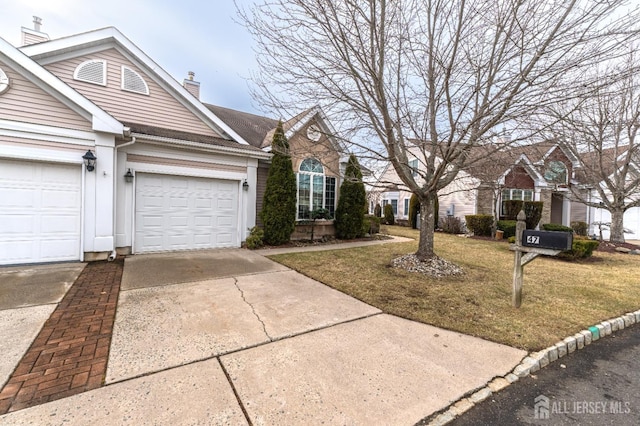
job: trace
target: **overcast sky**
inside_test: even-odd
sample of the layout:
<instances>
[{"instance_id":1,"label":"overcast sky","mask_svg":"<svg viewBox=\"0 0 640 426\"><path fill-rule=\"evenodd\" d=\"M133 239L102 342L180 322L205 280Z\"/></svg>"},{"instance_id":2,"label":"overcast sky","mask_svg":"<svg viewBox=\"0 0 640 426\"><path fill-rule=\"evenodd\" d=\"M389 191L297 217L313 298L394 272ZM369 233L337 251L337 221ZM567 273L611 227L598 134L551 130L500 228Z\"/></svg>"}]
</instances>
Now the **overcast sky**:
<instances>
[{"instance_id":1,"label":"overcast sky","mask_svg":"<svg viewBox=\"0 0 640 426\"><path fill-rule=\"evenodd\" d=\"M188 71L195 71L195 79L201 83L201 101L249 112L260 113L259 106L252 103L248 88L250 71L257 71L254 59L252 38L246 29L236 22L236 14L233 0L206 1L202 0L0 0L0 36L17 47L21 41L21 27L33 28L33 15L40 16L43 20L42 32L46 33L53 39L109 26L114 26L179 82L186 78ZM255 0L238 0L238 4L251 5Z\"/></svg>"}]
</instances>

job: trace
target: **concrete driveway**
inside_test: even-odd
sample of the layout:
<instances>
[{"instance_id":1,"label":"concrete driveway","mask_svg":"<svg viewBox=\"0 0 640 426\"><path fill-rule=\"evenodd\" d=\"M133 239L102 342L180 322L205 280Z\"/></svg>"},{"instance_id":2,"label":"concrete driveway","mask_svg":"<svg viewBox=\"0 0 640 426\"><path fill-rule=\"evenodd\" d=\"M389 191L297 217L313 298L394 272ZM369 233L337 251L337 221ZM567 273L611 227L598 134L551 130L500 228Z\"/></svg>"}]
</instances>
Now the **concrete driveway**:
<instances>
[{"instance_id":1,"label":"concrete driveway","mask_svg":"<svg viewBox=\"0 0 640 426\"><path fill-rule=\"evenodd\" d=\"M44 323L85 266L82 262L50 265L5 267L0 267L0 388L5 384L13 370L35 338Z\"/></svg>"},{"instance_id":2,"label":"concrete driveway","mask_svg":"<svg viewBox=\"0 0 640 426\"><path fill-rule=\"evenodd\" d=\"M527 354L523 351L391 316L248 250L223 250L184 254L136 256L126 259L106 375L106 387L0 416L0 424L248 424L390 424L411 425L499 375L506 375Z\"/></svg>"}]
</instances>

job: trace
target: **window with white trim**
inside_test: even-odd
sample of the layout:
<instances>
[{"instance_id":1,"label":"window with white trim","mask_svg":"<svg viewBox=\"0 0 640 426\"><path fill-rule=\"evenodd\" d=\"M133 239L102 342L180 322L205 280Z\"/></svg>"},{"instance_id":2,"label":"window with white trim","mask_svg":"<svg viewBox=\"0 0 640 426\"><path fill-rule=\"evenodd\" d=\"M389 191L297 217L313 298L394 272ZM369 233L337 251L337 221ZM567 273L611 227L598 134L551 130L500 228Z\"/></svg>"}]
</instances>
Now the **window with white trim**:
<instances>
[{"instance_id":1,"label":"window with white trim","mask_svg":"<svg viewBox=\"0 0 640 426\"><path fill-rule=\"evenodd\" d=\"M416 158L411 160L410 160L408 164L412 171L412 176L415 177L418 175L418 159Z\"/></svg>"},{"instance_id":2,"label":"window with white trim","mask_svg":"<svg viewBox=\"0 0 640 426\"><path fill-rule=\"evenodd\" d=\"M106 70L107 62L104 60L88 60L78 65L74 71L73 78L76 80L99 85L106 86Z\"/></svg>"},{"instance_id":3,"label":"window with white trim","mask_svg":"<svg viewBox=\"0 0 640 426\"><path fill-rule=\"evenodd\" d=\"M501 193L501 215L505 215L506 212L505 207L505 201L512 200L533 201L533 189L503 189Z\"/></svg>"},{"instance_id":4,"label":"window with white trim","mask_svg":"<svg viewBox=\"0 0 640 426\"><path fill-rule=\"evenodd\" d=\"M390 202L392 206L394 216L397 216L398 212L398 200L396 199L391 199Z\"/></svg>"},{"instance_id":5,"label":"window with white trim","mask_svg":"<svg viewBox=\"0 0 640 426\"><path fill-rule=\"evenodd\" d=\"M123 65L121 75L121 90L147 95L149 95L149 90L148 86L146 82L139 73L132 69L128 67Z\"/></svg>"},{"instance_id":6,"label":"window with white trim","mask_svg":"<svg viewBox=\"0 0 640 426\"><path fill-rule=\"evenodd\" d=\"M331 217L335 215L336 185L336 178L331 176L324 176L324 168L318 160L311 158L307 158L301 163L297 177L297 200L298 204L297 215L297 220L304 220L311 219L311 212L317 209L324 208L328 210Z\"/></svg>"},{"instance_id":7,"label":"window with white trim","mask_svg":"<svg viewBox=\"0 0 640 426\"><path fill-rule=\"evenodd\" d=\"M404 201L404 216L408 216L409 214L409 204L410 200L409 198L405 198Z\"/></svg>"}]
</instances>

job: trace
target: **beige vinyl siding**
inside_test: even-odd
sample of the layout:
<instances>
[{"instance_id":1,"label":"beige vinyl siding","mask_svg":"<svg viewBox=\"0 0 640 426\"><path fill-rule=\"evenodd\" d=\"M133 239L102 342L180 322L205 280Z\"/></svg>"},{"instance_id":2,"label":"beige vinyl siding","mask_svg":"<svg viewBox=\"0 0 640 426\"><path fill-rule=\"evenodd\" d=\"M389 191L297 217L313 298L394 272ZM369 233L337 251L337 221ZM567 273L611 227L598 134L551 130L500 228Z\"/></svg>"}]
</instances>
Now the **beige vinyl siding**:
<instances>
[{"instance_id":1,"label":"beige vinyl siding","mask_svg":"<svg viewBox=\"0 0 640 426\"><path fill-rule=\"evenodd\" d=\"M28 32L23 31L22 34L22 44L23 46L35 44L43 42L48 41L48 37L36 35Z\"/></svg>"},{"instance_id":2,"label":"beige vinyl siding","mask_svg":"<svg viewBox=\"0 0 640 426\"><path fill-rule=\"evenodd\" d=\"M46 65L47 69L69 85L120 121L135 123L206 135L221 136L209 127L140 69L113 48L90 55L78 57ZM107 61L107 87L100 85L74 80L73 75L77 66L85 61L100 59ZM149 95L140 94L122 90L121 83L122 65L127 66L142 76L149 88Z\"/></svg>"},{"instance_id":3,"label":"beige vinyl siding","mask_svg":"<svg viewBox=\"0 0 640 426\"><path fill-rule=\"evenodd\" d=\"M0 119L79 130L91 130L91 122L84 118L30 81L25 78L4 62L0 61L0 65L10 80L10 89L0 97Z\"/></svg>"},{"instance_id":4,"label":"beige vinyl siding","mask_svg":"<svg viewBox=\"0 0 640 426\"><path fill-rule=\"evenodd\" d=\"M584 204L577 201L571 201L571 215L570 220L571 222L578 221L587 222L587 206Z\"/></svg>"},{"instance_id":5,"label":"beige vinyl siding","mask_svg":"<svg viewBox=\"0 0 640 426\"><path fill-rule=\"evenodd\" d=\"M195 168L241 173L246 173L246 167L236 166L221 164L217 164L202 162L191 161L168 158L135 154L127 154L127 161L131 162L152 164L174 166L180 167Z\"/></svg>"}]
</instances>

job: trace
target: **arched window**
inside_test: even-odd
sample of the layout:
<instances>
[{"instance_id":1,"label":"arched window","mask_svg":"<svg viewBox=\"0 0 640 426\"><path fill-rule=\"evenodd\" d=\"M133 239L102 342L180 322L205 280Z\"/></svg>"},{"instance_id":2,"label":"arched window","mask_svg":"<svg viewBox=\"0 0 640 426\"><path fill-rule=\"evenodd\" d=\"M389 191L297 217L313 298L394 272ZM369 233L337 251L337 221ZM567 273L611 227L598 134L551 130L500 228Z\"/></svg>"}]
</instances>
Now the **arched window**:
<instances>
[{"instance_id":1,"label":"arched window","mask_svg":"<svg viewBox=\"0 0 640 426\"><path fill-rule=\"evenodd\" d=\"M324 175L324 168L318 160L313 158L307 158L300 164L298 176L298 209L297 220L311 219L311 212L318 209L323 208L329 210L329 214L333 217L335 210L336 178Z\"/></svg>"},{"instance_id":2,"label":"arched window","mask_svg":"<svg viewBox=\"0 0 640 426\"><path fill-rule=\"evenodd\" d=\"M566 166L563 162L559 161L550 161L547 165L545 170L544 177L547 181L559 184L568 184L568 175Z\"/></svg>"}]
</instances>

